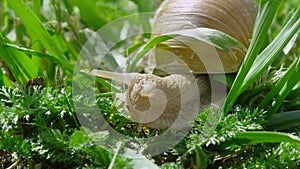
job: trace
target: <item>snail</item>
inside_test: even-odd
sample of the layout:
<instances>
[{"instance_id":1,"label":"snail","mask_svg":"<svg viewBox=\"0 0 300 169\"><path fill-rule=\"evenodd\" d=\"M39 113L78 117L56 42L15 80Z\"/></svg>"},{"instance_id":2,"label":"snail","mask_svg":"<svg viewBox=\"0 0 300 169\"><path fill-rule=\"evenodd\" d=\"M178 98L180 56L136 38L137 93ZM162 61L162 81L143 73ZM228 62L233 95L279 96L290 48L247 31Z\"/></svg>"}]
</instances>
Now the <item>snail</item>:
<instances>
[{"instance_id":1,"label":"snail","mask_svg":"<svg viewBox=\"0 0 300 169\"><path fill-rule=\"evenodd\" d=\"M194 39L188 38L183 41L179 41L174 38L163 43L169 46L166 52L154 52L155 58L154 62L156 66L152 74L128 73L117 73L100 70L94 70L89 73L92 75L115 80L127 84L128 88L126 92L125 104L132 119L142 126L159 129L164 129L169 127L175 130L180 130L186 128L191 120L197 115L198 111L211 103L211 83L208 75L222 73L232 73L237 72L245 55L245 51L235 50L229 52L214 48L215 52L209 55L199 55L184 42L191 42L194 44ZM231 36L242 43L247 49L251 39L254 24L257 13L257 7L254 0L165 0L158 9L154 18L152 34L152 38L164 34L175 31L196 28L209 28L221 31ZM183 65L187 66L189 71L183 73L174 71L172 68L168 72L168 67L173 67L175 62L175 70ZM213 65L216 60L220 61L221 67ZM167 68L167 70L159 71L159 67ZM208 47L199 48L204 50ZM181 64L176 66L176 62ZM209 69L206 63L209 63ZM176 123L176 125L171 124Z\"/></svg>"}]
</instances>

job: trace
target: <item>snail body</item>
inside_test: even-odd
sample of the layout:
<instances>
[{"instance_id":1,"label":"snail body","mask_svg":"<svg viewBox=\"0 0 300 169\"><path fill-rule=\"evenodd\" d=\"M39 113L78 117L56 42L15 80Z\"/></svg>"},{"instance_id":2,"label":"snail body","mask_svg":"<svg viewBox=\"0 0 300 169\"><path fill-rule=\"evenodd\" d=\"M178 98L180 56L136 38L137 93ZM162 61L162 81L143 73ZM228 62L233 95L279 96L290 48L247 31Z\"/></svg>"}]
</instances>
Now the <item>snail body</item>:
<instances>
[{"instance_id":1,"label":"snail body","mask_svg":"<svg viewBox=\"0 0 300 169\"><path fill-rule=\"evenodd\" d=\"M209 81L204 77L206 79L196 79L190 75L173 74L165 77L161 77L150 74L144 74L135 77L130 84L126 94L126 104L130 115L134 120L134 121L139 123L146 127L162 129L172 126L172 130L179 130L188 126L190 121L194 119L198 112L200 101L202 106L208 104L204 103L205 99L200 99L199 95L204 96L210 93L209 87ZM200 82L203 87L199 92L198 90L197 83ZM178 120L174 126L173 123L177 120Z\"/></svg>"},{"instance_id":2,"label":"snail body","mask_svg":"<svg viewBox=\"0 0 300 169\"><path fill-rule=\"evenodd\" d=\"M125 102L128 111L133 120L147 127L161 129L170 127L174 130L180 130L187 127L189 121L193 120L198 111L211 103L211 82L208 74L225 73L229 73L236 72L239 68L245 54L244 51L237 50L227 51L216 49L214 53L208 56L203 53L199 55L188 45L175 39L171 39L163 43L168 46L169 56L155 53L155 64L157 68L166 65L165 67L171 67L168 65L171 61L176 66L177 61L172 59L174 55L187 66L191 73L181 72L167 72L169 75L165 77L159 77L160 73L154 71L153 74L125 73L112 73L99 70L95 70L90 74L119 81L128 85ZM249 46L254 23L257 13L257 6L253 0L165 0L158 9L154 21L152 38L164 34L180 30L204 27L219 30L231 36L241 42L245 47ZM205 59L213 64L215 60L220 60L221 67L211 67L208 69L205 65ZM190 42L198 48L195 39L188 38L186 41ZM201 42L199 49L204 50L208 47L201 48ZM175 121L177 125L172 125Z\"/></svg>"}]
</instances>

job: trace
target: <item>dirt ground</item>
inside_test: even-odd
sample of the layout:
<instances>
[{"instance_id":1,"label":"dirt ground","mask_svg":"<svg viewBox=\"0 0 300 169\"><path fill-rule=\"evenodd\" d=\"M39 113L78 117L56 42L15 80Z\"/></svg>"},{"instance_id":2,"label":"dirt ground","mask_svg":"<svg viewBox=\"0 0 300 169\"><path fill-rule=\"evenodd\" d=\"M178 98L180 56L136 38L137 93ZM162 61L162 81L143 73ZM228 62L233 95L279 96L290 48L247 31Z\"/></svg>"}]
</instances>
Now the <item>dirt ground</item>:
<instances>
[{"instance_id":1,"label":"dirt ground","mask_svg":"<svg viewBox=\"0 0 300 169\"><path fill-rule=\"evenodd\" d=\"M0 150L0 168L3 169L29 169L29 163L24 159L20 157L15 153L10 153L3 150Z\"/></svg>"}]
</instances>

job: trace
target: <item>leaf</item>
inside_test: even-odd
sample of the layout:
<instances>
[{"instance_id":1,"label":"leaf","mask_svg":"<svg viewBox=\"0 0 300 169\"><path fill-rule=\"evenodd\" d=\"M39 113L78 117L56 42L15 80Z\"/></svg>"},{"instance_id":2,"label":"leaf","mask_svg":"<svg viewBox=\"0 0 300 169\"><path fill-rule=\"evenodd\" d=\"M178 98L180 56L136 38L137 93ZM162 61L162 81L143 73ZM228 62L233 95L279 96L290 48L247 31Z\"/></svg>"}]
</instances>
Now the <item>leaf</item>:
<instances>
[{"instance_id":1,"label":"leaf","mask_svg":"<svg viewBox=\"0 0 300 169\"><path fill-rule=\"evenodd\" d=\"M82 1L76 0L71 0L70 2L74 5L78 7L79 8L82 19L89 25L95 28L95 30L96 30L100 28L106 24L107 22L105 19L100 17L100 14L99 5L96 5L96 2L92 0L86 0L85 3L82 3Z\"/></svg>"},{"instance_id":2,"label":"leaf","mask_svg":"<svg viewBox=\"0 0 300 169\"><path fill-rule=\"evenodd\" d=\"M0 71L0 86L9 86L13 87L13 85L11 81L7 75L5 74L4 73L1 69Z\"/></svg>"},{"instance_id":3,"label":"leaf","mask_svg":"<svg viewBox=\"0 0 300 169\"><path fill-rule=\"evenodd\" d=\"M156 1L152 1L136 0L132 0L138 7L139 12L153 12L154 9L155 11L156 5Z\"/></svg>"},{"instance_id":4,"label":"leaf","mask_svg":"<svg viewBox=\"0 0 300 169\"><path fill-rule=\"evenodd\" d=\"M300 110L294 110L296 111L283 112L275 114L271 117L266 125L266 128L274 130L274 129L279 130L287 129L288 128L295 127L300 125Z\"/></svg>"},{"instance_id":5,"label":"leaf","mask_svg":"<svg viewBox=\"0 0 300 169\"><path fill-rule=\"evenodd\" d=\"M276 132L258 131L249 131L245 132L240 132L236 133L235 138L235 139L239 139L244 140L244 143L248 144L267 143L275 143L288 142L292 144L300 144L300 138L294 135L289 134L285 133Z\"/></svg>"},{"instance_id":6,"label":"leaf","mask_svg":"<svg viewBox=\"0 0 300 169\"><path fill-rule=\"evenodd\" d=\"M257 107L262 108L269 104L271 105L269 109L268 110L268 116L271 117L277 110L280 106L284 100L292 90L296 84L297 85L299 83L300 79L299 72L300 74L300 58L298 57L293 62L290 66L286 72L279 80L271 90L260 103ZM274 98L275 96L275 101L271 102Z\"/></svg>"},{"instance_id":7,"label":"leaf","mask_svg":"<svg viewBox=\"0 0 300 169\"><path fill-rule=\"evenodd\" d=\"M241 50L245 50L245 47L238 41L232 37L220 31L214 29L206 28L196 28L194 29L188 29L176 31L161 35L154 38L145 44L137 53L134 59L130 65L128 71L131 72L135 69L137 62L148 52L158 44L160 43L179 36L194 38L195 39L211 45L218 48L226 51L230 51L233 48L238 48Z\"/></svg>"},{"instance_id":8,"label":"leaf","mask_svg":"<svg viewBox=\"0 0 300 169\"><path fill-rule=\"evenodd\" d=\"M69 62L59 58L54 57L54 56L38 52L34 50L29 49L22 47L17 46L13 44L7 43L6 42L6 46L11 49L15 49L19 51L23 51L22 52L27 54L29 55L33 55L37 56L41 58L45 58L51 60L57 64L58 64L64 67L64 68L70 70L68 71L72 71L74 68L74 66L70 63ZM33 64L32 62L31 64Z\"/></svg>"},{"instance_id":9,"label":"leaf","mask_svg":"<svg viewBox=\"0 0 300 169\"><path fill-rule=\"evenodd\" d=\"M33 40L34 41L38 41L42 43L43 45L51 54L52 55L58 59L66 59L65 55L63 53L59 48L46 29L38 18L33 12L25 3L23 0L7 0L8 4L16 13L20 18L25 26L28 33Z\"/></svg>"},{"instance_id":10,"label":"leaf","mask_svg":"<svg viewBox=\"0 0 300 169\"><path fill-rule=\"evenodd\" d=\"M300 5L297 10L289 21L284 27L281 31L271 43L258 55L249 71L248 72L244 82L243 81L242 90L243 90L252 84L272 63L283 51L286 46L294 36L300 29Z\"/></svg>"},{"instance_id":11,"label":"leaf","mask_svg":"<svg viewBox=\"0 0 300 169\"><path fill-rule=\"evenodd\" d=\"M81 149L82 148L89 143L89 139L86 134L82 131L80 131L76 130L70 137L70 146L77 150Z\"/></svg>"},{"instance_id":12,"label":"leaf","mask_svg":"<svg viewBox=\"0 0 300 169\"><path fill-rule=\"evenodd\" d=\"M259 12L255 23L253 37L245 57L245 59L241 67L230 91L225 101L223 108L224 112L229 112L232 107L236 101L239 95L245 91L250 85L254 83L268 66L277 58L279 54L281 54L283 49L294 35L299 28L300 22L299 16L300 6L296 11L293 16L284 27L279 34L272 43L267 46L259 56L257 56L261 49L262 44L265 40L268 30L275 16L276 12L281 4L282 0L275 1L271 1L261 0L259 7Z\"/></svg>"},{"instance_id":13,"label":"leaf","mask_svg":"<svg viewBox=\"0 0 300 169\"><path fill-rule=\"evenodd\" d=\"M137 53L134 59L130 65L129 66L128 70L126 71L131 72L135 69L135 68L138 61L149 51L156 45L160 43L161 42L163 42L173 38L174 37L176 37L176 35L162 35L157 37L156 37L150 41L145 44Z\"/></svg>"},{"instance_id":14,"label":"leaf","mask_svg":"<svg viewBox=\"0 0 300 169\"><path fill-rule=\"evenodd\" d=\"M49 146L59 150L63 150L66 151L67 149L67 144L66 146L67 141L66 137L60 130L56 129L51 129L47 130L43 131L45 132L40 133L39 138Z\"/></svg>"},{"instance_id":15,"label":"leaf","mask_svg":"<svg viewBox=\"0 0 300 169\"><path fill-rule=\"evenodd\" d=\"M26 55L24 53L14 49L9 48L6 46L6 42L10 42L0 31L0 50L1 56L7 64L14 77L20 84L24 84L30 79L34 78L39 75L39 70L35 65L31 59Z\"/></svg>"}]
</instances>

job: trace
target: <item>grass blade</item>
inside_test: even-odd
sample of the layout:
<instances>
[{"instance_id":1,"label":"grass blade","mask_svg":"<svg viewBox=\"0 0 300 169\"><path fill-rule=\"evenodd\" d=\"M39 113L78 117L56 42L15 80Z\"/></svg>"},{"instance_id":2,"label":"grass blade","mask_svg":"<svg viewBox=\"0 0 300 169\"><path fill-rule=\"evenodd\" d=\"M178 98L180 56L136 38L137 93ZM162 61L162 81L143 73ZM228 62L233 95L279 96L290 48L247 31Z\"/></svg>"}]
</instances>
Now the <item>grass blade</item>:
<instances>
[{"instance_id":1,"label":"grass blade","mask_svg":"<svg viewBox=\"0 0 300 169\"><path fill-rule=\"evenodd\" d=\"M206 28L197 28L193 29L188 29L171 32L154 38L144 45L137 53L134 59L131 64L130 63L129 70L130 72L134 70L137 63L143 56L155 46L160 43L179 36L194 38L195 39L204 42L222 50L229 51L233 48L236 48L240 50L245 51L246 50L242 43L230 36L220 31L214 29Z\"/></svg>"},{"instance_id":2,"label":"grass blade","mask_svg":"<svg viewBox=\"0 0 300 169\"><path fill-rule=\"evenodd\" d=\"M8 48L5 43L10 41L0 32L0 50L1 56L7 64L15 79L21 84L25 84L28 80L33 78L39 75L39 69L33 64L31 59L26 55L24 53L14 49Z\"/></svg>"},{"instance_id":3,"label":"grass blade","mask_svg":"<svg viewBox=\"0 0 300 169\"><path fill-rule=\"evenodd\" d=\"M225 112L229 112L231 108L234 104L239 95L243 92L242 84L244 83L244 80L257 56L260 51L264 41L265 41L267 35L266 33L270 27L271 24L279 7L282 2L282 0L270 1L272 0L260 0L259 9L259 11L255 22L253 35L252 40L249 47L247 52L243 63L234 82L230 91L229 92L224 104L223 108Z\"/></svg>"},{"instance_id":4,"label":"grass blade","mask_svg":"<svg viewBox=\"0 0 300 169\"><path fill-rule=\"evenodd\" d=\"M254 81L258 79L259 75L261 75L283 51L285 47L300 29L300 6L299 6L293 16L278 35L277 36L271 43L271 44L261 52L255 61L255 62L249 71L242 86L242 90L244 90L251 85Z\"/></svg>"},{"instance_id":5,"label":"grass blade","mask_svg":"<svg viewBox=\"0 0 300 169\"><path fill-rule=\"evenodd\" d=\"M13 44L7 43L6 42L6 46L11 49L15 49L22 52L27 54L29 55L33 55L41 58L45 58L51 60L57 64L62 65L68 70L71 71L74 69L74 66L70 63L62 59L54 57L54 56L38 52L34 50L29 49L22 47L17 46Z\"/></svg>"},{"instance_id":6,"label":"grass blade","mask_svg":"<svg viewBox=\"0 0 300 169\"><path fill-rule=\"evenodd\" d=\"M12 85L11 78L10 80L7 74L5 74L1 69L0 74L0 86L9 86L13 87L13 83Z\"/></svg>"},{"instance_id":7,"label":"grass blade","mask_svg":"<svg viewBox=\"0 0 300 169\"><path fill-rule=\"evenodd\" d=\"M272 105L268 112L269 115L272 115L276 109L280 106L284 98L291 92L293 88L300 80L299 72L300 66L300 58L297 58L291 65L284 75L282 76L272 89L265 97L260 103L258 106L259 108L263 108L269 104L269 102L273 100L276 95L278 95L278 96L275 100L274 104L272 104ZM281 100L280 103L278 99L280 96ZM272 112L271 110L272 108Z\"/></svg>"},{"instance_id":8,"label":"grass blade","mask_svg":"<svg viewBox=\"0 0 300 169\"><path fill-rule=\"evenodd\" d=\"M298 126L300 125L300 110L296 110L294 111L284 112L276 114L275 114L270 118L268 123L266 124L266 128L272 130L276 129L277 130L282 130L293 127Z\"/></svg>"},{"instance_id":9,"label":"grass blade","mask_svg":"<svg viewBox=\"0 0 300 169\"><path fill-rule=\"evenodd\" d=\"M296 84L298 84L300 80L300 75L299 77L300 71L300 59L298 58L297 58L295 67L292 68L295 68L293 71L291 67L292 73L292 75L287 80L283 87L281 89L278 95L275 99L271 106L268 110L268 116L271 117L278 109L283 102L284 100L287 96L292 90Z\"/></svg>"},{"instance_id":10,"label":"grass blade","mask_svg":"<svg viewBox=\"0 0 300 169\"><path fill-rule=\"evenodd\" d=\"M9 27L9 23L8 6L6 1L4 0L5 1L1 1L0 4L2 6L2 10L4 10L0 12L0 30L3 30L1 31L6 32Z\"/></svg>"},{"instance_id":11,"label":"grass blade","mask_svg":"<svg viewBox=\"0 0 300 169\"><path fill-rule=\"evenodd\" d=\"M20 18L25 26L27 31L29 35L33 40L34 41L38 41L42 43L43 45L50 53L52 55L58 59L66 59L66 58L55 42L45 28L41 22L31 9L27 6L23 0L7 0L8 4L16 13Z\"/></svg>"},{"instance_id":12,"label":"grass blade","mask_svg":"<svg viewBox=\"0 0 300 169\"><path fill-rule=\"evenodd\" d=\"M275 143L288 142L292 144L300 144L300 138L294 135L289 134L285 133L276 132L258 131L248 131L246 132L242 132L236 133L235 138L243 140L246 144L268 143Z\"/></svg>"},{"instance_id":13,"label":"grass blade","mask_svg":"<svg viewBox=\"0 0 300 169\"><path fill-rule=\"evenodd\" d=\"M19 71L16 64L14 64L14 61L12 57L11 56L11 52L6 48L5 47L4 42L4 38L1 32L0 34L0 38L1 36L0 43L0 50L1 56L7 64L11 72L15 78L18 82L22 82L22 78L21 78L22 76L20 71L19 73Z\"/></svg>"},{"instance_id":14,"label":"grass blade","mask_svg":"<svg viewBox=\"0 0 300 169\"><path fill-rule=\"evenodd\" d=\"M129 66L127 72L132 72L135 68L138 61L143 57L144 57L145 54L150 51L153 47L161 42L163 42L173 38L177 36L176 35L172 36L170 35L161 35L163 36L159 36L151 40L144 45L137 53L134 59L130 65Z\"/></svg>"}]
</instances>

